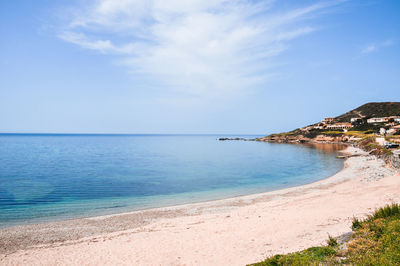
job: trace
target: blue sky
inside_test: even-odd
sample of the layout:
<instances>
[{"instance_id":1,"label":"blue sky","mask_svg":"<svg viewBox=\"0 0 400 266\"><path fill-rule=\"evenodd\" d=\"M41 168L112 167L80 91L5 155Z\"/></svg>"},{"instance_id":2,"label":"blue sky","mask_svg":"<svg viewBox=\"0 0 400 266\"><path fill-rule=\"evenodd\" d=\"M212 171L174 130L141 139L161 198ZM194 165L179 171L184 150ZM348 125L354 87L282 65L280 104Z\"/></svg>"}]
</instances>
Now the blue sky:
<instances>
[{"instance_id":1,"label":"blue sky","mask_svg":"<svg viewBox=\"0 0 400 266\"><path fill-rule=\"evenodd\" d=\"M1 0L0 5L0 132L131 133L175 133L264 134L289 130L321 120L324 116L335 116L367 102L376 101L400 101L400 3L395 0L371 1L367 0L289 1L263 1L139 0L18 0Z\"/></svg>"}]
</instances>

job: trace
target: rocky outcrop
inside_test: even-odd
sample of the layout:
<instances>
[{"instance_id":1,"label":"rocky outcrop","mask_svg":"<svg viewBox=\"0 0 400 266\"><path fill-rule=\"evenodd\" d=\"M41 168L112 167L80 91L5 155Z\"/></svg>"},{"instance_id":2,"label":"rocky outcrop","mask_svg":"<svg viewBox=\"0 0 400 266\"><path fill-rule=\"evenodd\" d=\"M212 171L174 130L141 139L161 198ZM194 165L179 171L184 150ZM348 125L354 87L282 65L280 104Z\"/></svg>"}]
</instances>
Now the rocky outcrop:
<instances>
[{"instance_id":1,"label":"rocky outcrop","mask_svg":"<svg viewBox=\"0 0 400 266\"><path fill-rule=\"evenodd\" d=\"M235 140L250 141L254 141L254 139L238 138L239 137L233 138L226 138L222 137L217 139L220 141Z\"/></svg>"},{"instance_id":2,"label":"rocky outcrop","mask_svg":"<svg viewBox=\"0 0 400 266\"><path fill-rule=\"evenodd\" d=\"M272 135L264 137L260 138L257 138L256 141L274 142L279 143L303 143L308 142L312 139L306 137L302 135L292 136L294 135Z\"/></svg>"},{"instance_id":3,"label":"rocky outcrop","mask_svg":"<svg viewBox=\"0 0 400 266\"><path fill-rule=\"evenodd\" d=\"M385 154L378 156L379 158L383 159L388 166L393 168L400 169L400 152L393 152L390 154Z\"/></svg>"},{"instance_id":4,"label":"rocky outcrop","mask_svg":"<svg viewBox=\"0 0 400 266\"><path fill-rule=\"evenodd\" d=\"M303 135L295 135L275 134L277 135L272 135L260 138L257 138L256 141L261 141L279 143L352 143L359 139L351 136L343 135L345 134L332 136L321 134L316 136L312 138L307 137Z\"/></svg>"}]
</instances>

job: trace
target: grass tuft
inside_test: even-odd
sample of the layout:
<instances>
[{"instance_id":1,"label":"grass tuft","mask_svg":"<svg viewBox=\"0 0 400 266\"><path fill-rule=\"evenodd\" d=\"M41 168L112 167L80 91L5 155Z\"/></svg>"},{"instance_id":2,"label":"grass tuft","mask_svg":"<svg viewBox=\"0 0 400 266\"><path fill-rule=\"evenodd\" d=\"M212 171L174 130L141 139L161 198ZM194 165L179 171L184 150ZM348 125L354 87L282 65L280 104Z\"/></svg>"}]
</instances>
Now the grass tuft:
<instances>
[{"instance_id":1,"label":"grass tuft","mask_svg":"<svg viewBox=\"0 0 400 266\"><path fill-rule=\"evenodd\" d=\"M352 230L357 230L355 229L361 228L361 221L358 219L354 217L353 216L352 226Z\"/></svg>"},{"instance_id":2,"label":"grass tuft","mask_svg":"<svg viewBox=\"0 0 400 266\"><path fill-rule=\"evenodd\" d=\"M338 244L337 240L328 234L328 238L327 242L328 246L333 247L337 247L338 245Z\"/></svg>"},{"instance_id":3,"label":"grass tuft","mask_svg":"<svg viewBox=\"0 0 400 266\"><path fill-rule=\"evenodd\" d=\"M286 255L276 255L266 259L265 261L253 264L257 266L268 266L289 265L310 265L310 262L312 262L312 265L317 265L321 263L331 259L337 252L333 247L327 246L320 247L312 247L302 251L288 254Z\"/></svg>"}]
</instances>

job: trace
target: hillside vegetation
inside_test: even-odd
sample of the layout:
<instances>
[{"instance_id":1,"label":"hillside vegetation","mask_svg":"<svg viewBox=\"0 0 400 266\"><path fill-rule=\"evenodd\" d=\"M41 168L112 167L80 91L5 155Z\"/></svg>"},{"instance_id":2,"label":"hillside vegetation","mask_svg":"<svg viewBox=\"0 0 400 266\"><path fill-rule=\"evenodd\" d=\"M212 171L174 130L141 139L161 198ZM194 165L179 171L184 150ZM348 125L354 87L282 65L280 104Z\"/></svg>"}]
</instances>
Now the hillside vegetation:
<instances>
[{"instance_id":1,"label":"hillside vegetation","mask_svg":"<svg viewBox=\"0 0 400 266\"><path fill-rule=\"evenodd\" d=\"M363 105L346 113L339 116L334 119L340 122L350 122L350 118L356 117L365 116L366 118L375 117L400 116L400 102L372 102Z\"/></svg>"},{"instance_id":2,"label":"hillside vegetation","mask_svg":"<svg viewBox=\"0 0 400 266\"><path fill-rule=\"evenodd\" d=\"M397 204L392 204L378 210L364 220L354 219L352 227L353 232L349 242L339 243L335 238L329 237L325 246L312 247L305 250L285 255L276 255L268 258L261 262L252 265L259 266L296 265L389 265L400 265L400 206Z\"/></svg>"}]
</instances>

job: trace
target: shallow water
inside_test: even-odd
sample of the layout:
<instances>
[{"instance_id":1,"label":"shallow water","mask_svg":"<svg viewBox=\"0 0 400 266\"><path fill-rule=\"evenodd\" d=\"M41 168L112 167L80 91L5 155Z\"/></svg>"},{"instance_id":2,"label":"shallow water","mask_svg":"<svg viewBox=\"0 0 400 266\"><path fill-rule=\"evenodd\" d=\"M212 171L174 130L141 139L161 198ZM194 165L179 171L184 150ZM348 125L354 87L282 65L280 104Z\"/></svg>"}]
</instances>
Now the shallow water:
<instances>
[{"instance_id":1,"label":"shallow water","mask_svg":"<svg viewBox=\"0 0 400 266\"><path fill-rule=\"evenodd\" d=\"M343 167L343 161L335 157L336 152L342 146L326 145L316 147L308 145L275 144L246 141L217 141L218 136L206 135L19 135L4 135L0 136L0 227L11 225L115 213L126 211L224 198L285 188L313 182L331 176ZM240 136L253 138L257 136Z\"/></svg>"}]
</instances>

